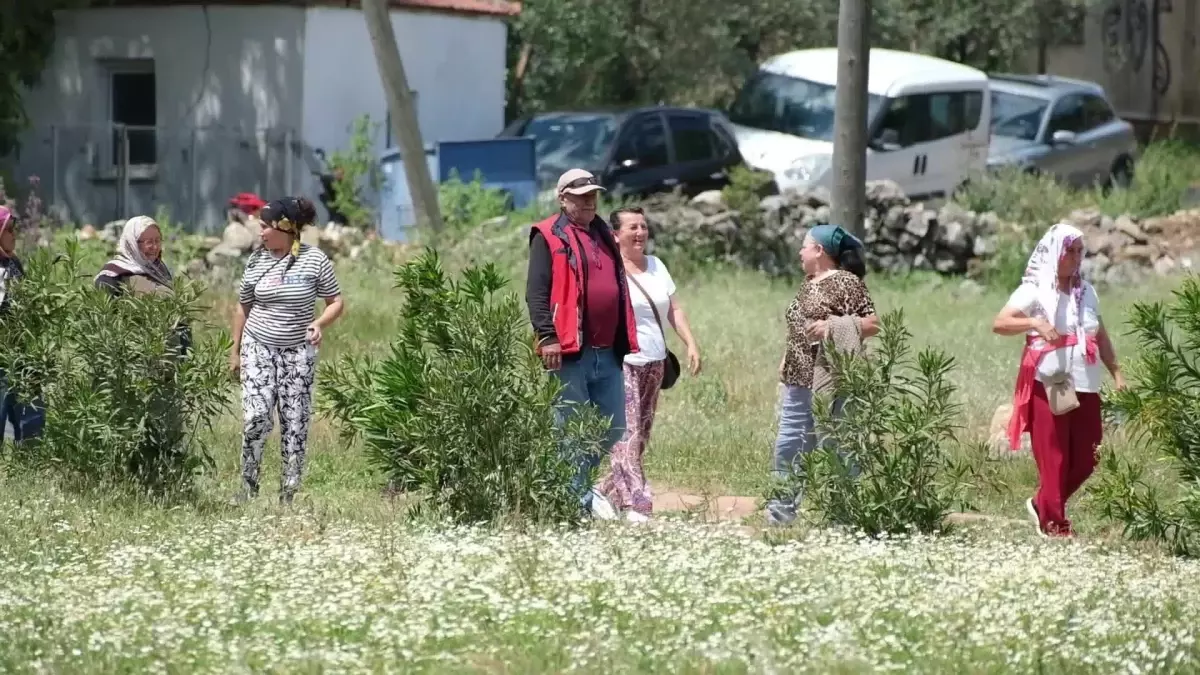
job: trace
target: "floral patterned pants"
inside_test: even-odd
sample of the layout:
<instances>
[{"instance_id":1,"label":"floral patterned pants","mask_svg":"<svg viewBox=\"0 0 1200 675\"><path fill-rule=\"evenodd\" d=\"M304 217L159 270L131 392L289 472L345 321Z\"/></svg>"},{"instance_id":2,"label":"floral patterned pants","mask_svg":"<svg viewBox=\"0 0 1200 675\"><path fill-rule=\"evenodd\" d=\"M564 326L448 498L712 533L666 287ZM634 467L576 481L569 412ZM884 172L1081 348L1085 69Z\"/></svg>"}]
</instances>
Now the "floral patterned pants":
<instances>
[{"instance_id":1,"label":"floral patterned pants","mask_svg":"<svg viewBox=\"0 0 1200 675\"><path fill-rule=\"evenodd\" d=\"M282 467L280 494L289 496L299 489L304 463L312 406L312 397L317 357L316 349L307 343L283 349L264 345L245 335L241 347L241 374L244 429L242 452L243 487L251 494L257 494L264 445L273 428L272 414L277 411L280 420Z\"/></svg>"},{"instance_id":2,"label":"floral patterned pants","mask_svg":"<svg viewBox=\"0 0 1200 675\"><path fill-rule=\"evenodd\" d=\"M600 483L599 491L603 494L619 509L630 509L646 515L652 513L652 494L643 472L643 458L651 432L664 373L665 360L643 365L624 365L624 389L626 413L626 427L622 438L614 445L611 455L611 470Z\"/></svg>"}]
</instances>

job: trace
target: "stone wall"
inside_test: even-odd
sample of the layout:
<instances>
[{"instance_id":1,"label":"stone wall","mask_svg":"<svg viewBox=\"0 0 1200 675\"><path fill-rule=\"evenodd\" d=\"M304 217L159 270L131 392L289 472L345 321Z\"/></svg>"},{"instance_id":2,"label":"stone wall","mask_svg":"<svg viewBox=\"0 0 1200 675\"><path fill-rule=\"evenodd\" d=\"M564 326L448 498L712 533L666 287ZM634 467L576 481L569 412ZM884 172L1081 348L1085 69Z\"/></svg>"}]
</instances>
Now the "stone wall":
<instances>
[{"instance_id":1,"label":"stone wall","mask_svg":"<svg viewBox=\"0 0 1200 675\"><path fill-rule=\"evenodd\" d=\"M824 190L766 196L757 202L757 213L747 215L728 206L719 191L705 192L689 200L679 195L657 195L643 202L656 244L674 252L723 260L777 274L796 272L796 252L807 229L829 221L831 196ZM875 269L896 272L927 270L947 274L965 274L997 252L1001 242L1040 236L1050 222L1021 226L1002 221L995 213L976 213L950 202L936 209L910 201L893 181L868 183L865 245L868 263ZM1200 231L1200 208L1141 221L1128 216L1108 217L1095 210L1076 211L1064 218L1084 231L1088 248L1086 271L1092 278L1121 283L1148 273L1165 274L1180 268L1191 268L1195 246L1191 233Z\"/></svg>"}]
</instances>

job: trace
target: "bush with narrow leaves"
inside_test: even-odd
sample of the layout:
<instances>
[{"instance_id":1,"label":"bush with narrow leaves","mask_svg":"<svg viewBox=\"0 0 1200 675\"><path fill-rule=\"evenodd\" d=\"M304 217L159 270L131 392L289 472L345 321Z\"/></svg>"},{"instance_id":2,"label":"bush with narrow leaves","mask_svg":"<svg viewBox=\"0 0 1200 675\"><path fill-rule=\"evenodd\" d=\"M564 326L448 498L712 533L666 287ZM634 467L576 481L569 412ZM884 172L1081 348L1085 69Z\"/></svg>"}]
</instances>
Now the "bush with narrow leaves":
<instances>
[{"instance_id":1,"label":"bush with narrow leaves","mask_svg":"<svg viewBox=\"0 0 1200 675\"><path fill-rule=\"evenodd\" d=\"M1128 388L1107 394L1106 416L1111 420L1123 419L1135 443L1145 443L1169 459L1168 476L1149 477L1151 467L1113 452L1102 451L1101 472L1094 488L1106 517L1121 525L1129 538L1161 542L1180 555L1194 556L1200 553L1200 280L1190 276L1174 294L1174 302L1136 303L1131 310L1130 331L1141 348L1133 361L1125 366Z\"/></svg>"},{"instance_id":2,"label":"bush with narrow leaves","mask_svg":"<svg viewBox=\"0 0 1200 675\"><path fill-rule=\"evenodd\" d=\"M826 440L804 458L795 476L773 487L771 497L801 493L823 524L863 531L870 535L939 531L945 518L965 492L969 467L953 458L960 404L955 402L955 388L950 381L953 358L929 348L912 357L901 310L882 316L875 352L869 356L848 354L827 348L835 385L833 395L813 396L816 433ZM844 399L842 416L833 415L833 398Z\"/></svg>"},{"instance_id":3,"label":"bush with narrow leaves","mask_svg":"<svg viewBox=\"0 0 1200 675\"><path fill-rule=\"evenodd\" d=\"M228 409L229 382L224 362L230 343L226 335L203 329L199 287L177 280L174 294L113 297L92 287L90 270L81 267L79 247L71 243L64 254L56 255L39 248L26 261L26 276L13 286L11 311L0 317L0 364L21 399L40 399L46 406L46 425L40 438L12 448L11 457L18 465L59 472L86 485L125 485L156 494L175 493L188 489L197 472L212 463L195 434ZM186 326L191 339L185 356L180 349L180 327Z\"/></svg>"},{"instance_id":4,"label":"bush with narrow leaves","mask_svg":"<svg viewBox=\"0 0 1200 675\"><path fill-rule=\"evenodd\" d=\"M552 406L559 387L534 354L530 329L516 295L499 293L508 285L492 264L468 268L457 282L447 277L436 251L430 250L399 268L395 276L406 297L399 334L383 359L351 355L326 368L320 378L322 409L340 423L347 438L362 438L370 463L384 473L393 489L416 494L415 510L460 523L501 522L512 524L577 522L580 512L578 500L569 487L573 469L565 458L573 452L596 452L603 433L599 415L590 409L560 429L555 427Z\"/></svg>"}]
</instances>

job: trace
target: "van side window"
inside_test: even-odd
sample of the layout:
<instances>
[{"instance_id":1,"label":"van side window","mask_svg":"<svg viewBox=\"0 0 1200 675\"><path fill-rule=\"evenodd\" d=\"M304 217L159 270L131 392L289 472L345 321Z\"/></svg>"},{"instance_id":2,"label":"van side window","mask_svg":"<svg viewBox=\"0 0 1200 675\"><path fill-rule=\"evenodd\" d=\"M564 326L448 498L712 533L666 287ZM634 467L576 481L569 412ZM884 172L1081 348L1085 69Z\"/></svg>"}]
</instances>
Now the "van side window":
<instances>
[{"instance_id":1,"label":"van side window","mask_svg":"<svg viewBox=\"0 0 1200 675\"><path fill-rule=\"evenodd\" d=\"M923 96L928 97L931 126L929 137L923 140L932 141L964 133L974 129L978 126L982 111L982 91L965 91L928 94Z\"/></svg>"},{"instance_id":2,"label":"van side window","mask_svg":"<svg viewBox=\"0 0 1200 675\"><path fill-rule=\"evenodd\" d=\"M913 110L913 102L917 97L899 97L890 100L879 124L875 140L905 148L915 143L922 133L919 127L919 113Z\"/></svg>"},{"instance_id":3,"label":"van side window","mask_svg":"<svg viewBox=\"0 0 1200 675\"><path fill-rule=\"evenodd\" d=\"M896 143L902 148L916 144L934 141L968 132L978 127L981 118L983 105L983 93L977 90L967 91L918 94L892 99L878 127L875 140Z\"/></svg>"},{"instance_id":4,"label":"van side window","mask_svg":"<svg viewBox=\"0 0 1200 675\"><path fill-rule=\"evenodd\" d=\"M965 127L964 131L969 131L978 128L981 120L983 107L984 95L982 91L971 91L963 93L964 117Z\"/></svg>"}]
</instances>

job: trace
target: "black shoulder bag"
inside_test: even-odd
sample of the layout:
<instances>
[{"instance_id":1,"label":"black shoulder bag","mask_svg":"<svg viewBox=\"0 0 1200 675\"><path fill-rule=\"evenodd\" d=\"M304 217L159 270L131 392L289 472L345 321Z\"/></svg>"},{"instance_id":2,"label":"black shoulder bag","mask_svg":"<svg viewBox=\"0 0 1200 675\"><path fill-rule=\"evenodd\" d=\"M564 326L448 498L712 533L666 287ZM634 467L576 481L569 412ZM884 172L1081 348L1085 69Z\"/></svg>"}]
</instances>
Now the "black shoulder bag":
<instances>
[{"instance_id":1,"label":"black shoulder bag","mask_svg":"<svg viewBox=\"0 0 1200 675\"><path fill-rule=\"evenodd\" d=\"M672 388L680 376L680 363L675 354L667 347L667 357L664 364L664 374L661 389L666 390ZM655 302L640 283L636 280L632 274L626 274L627 279L635 285L647 300L650 305L663 337L665 347L667 342L667 336Z\"/></svg>"}]
</instances>

